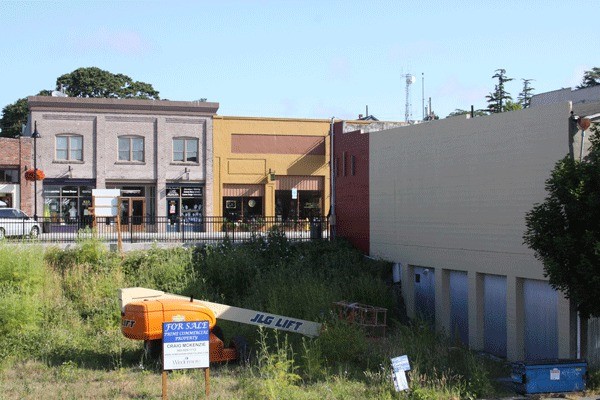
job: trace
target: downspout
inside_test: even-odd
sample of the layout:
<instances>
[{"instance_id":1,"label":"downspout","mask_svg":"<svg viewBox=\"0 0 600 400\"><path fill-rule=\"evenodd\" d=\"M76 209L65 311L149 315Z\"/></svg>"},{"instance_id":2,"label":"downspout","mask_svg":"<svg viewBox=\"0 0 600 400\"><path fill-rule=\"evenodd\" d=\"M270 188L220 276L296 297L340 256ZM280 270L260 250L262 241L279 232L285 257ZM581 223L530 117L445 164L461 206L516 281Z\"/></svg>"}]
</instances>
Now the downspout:
<instances>
[{"instance_id":1,"label":"downspout","mask_svg":"<svg viewBox=\"0 0 600 400\"><path fill-rule=\"evenodd\" d=\"M331 186L330 191L330 200L329 223L331 231L330 239L335 239L335 225L336 221L335 210L335 170L334 135L334 121L335 117L331 117L330 128L330 182Z\"/></svg>"}]
</instances>

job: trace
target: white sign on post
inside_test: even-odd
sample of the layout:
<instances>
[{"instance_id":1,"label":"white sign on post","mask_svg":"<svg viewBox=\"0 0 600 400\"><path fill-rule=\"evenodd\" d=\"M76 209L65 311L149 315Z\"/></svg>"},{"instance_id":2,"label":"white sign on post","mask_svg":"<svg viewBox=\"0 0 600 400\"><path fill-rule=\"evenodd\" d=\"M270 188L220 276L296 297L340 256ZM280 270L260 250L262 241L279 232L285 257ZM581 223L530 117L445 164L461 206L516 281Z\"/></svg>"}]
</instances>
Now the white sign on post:
<instances>
[{"instance_id":1,"label":"white sign on post","mask_svg":"<svg viewBox=\"0 0 600 400\"><path fill-rule=\"evenodd\" d=\"M410 371L410 366L408 356L404 355L403 356L397 357L391 359L393 371L393 380L396 391L408 390L409 388L408 382L406 376L406 371Z\"/></svg>"},{"instance_id":2,"label":"white sign on post","mask_svg":"<svg viewBox=\"0 0 600 400\"><path fill-rule=\"evenodd\" d=\"M93 189L92 194L94 201L94 215L97 217L116 217L118 214L118 198L120 195L120 189Z\"/></svg>"},{"instance_id":3,"label":"white sign on post","mask_svg":"<svg viewBox=\"0 0 600 400\"><path fill-rule=\"evenodd\" d=\"M163 322L163 370L170 370L200 368L209 368L209 334L210 330L208 321L185 321L183 322Z\"/></svg>"}]
</instances>

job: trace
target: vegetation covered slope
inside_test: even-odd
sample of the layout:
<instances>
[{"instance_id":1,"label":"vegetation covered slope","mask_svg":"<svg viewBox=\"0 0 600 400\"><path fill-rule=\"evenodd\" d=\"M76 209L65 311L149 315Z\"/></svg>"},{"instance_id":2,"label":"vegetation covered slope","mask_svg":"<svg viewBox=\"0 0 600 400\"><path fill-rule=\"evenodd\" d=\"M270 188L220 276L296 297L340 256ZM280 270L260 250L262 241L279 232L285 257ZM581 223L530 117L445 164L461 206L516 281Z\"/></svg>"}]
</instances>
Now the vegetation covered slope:
<instances>
[{"instance_id":1,"label":"vegetation covered slope","mask_svg":"<svg viewBox=\"0 0 600 400\"><path fill-rule=\"evenodd\" d=\"M141 343L126 339L120 334L120 314L117 301L117 288L142 286L253 309L323 322L325 328L319 338L309 339L293 334L286 335L237 324L221 322L226 336L244 334L253 348L253 356L248 364L213 366L211 376L211 397L226 399L371 399L411 398L416 399L477 398L496 394L490 375L495 373L488 363L419 323L404 325L397 322L403 318L402 307L386 281L391 267L387 262L369 260L343 242L292 244L275 231L267 239L258 239L243 245L224 244L213 247L158 249L127 253L122 258L93 240L81 241L75 249L64 250L0 244L0 358L2 362L0 381L5 398L158 398L160 394L160 366L144 357ZM334 317L330 310L333 301L348 300L388 308L388 329L385 339L368 339L361 330ZM411 364L411 392L395 393L390 377L390 357L408 354ZM201 386L197 371L171 373L171 398L192 398Z\"/></svg>"}]
</instances>

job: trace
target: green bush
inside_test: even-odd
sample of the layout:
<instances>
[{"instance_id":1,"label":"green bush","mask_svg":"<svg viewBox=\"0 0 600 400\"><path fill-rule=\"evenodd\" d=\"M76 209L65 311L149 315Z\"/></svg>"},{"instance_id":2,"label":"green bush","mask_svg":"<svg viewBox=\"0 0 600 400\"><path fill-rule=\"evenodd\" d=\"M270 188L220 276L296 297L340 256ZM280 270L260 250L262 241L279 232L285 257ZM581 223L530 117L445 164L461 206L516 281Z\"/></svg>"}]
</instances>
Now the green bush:
<instances>
[{"instance_id":1,"label":"green bush","mask_svg":"<svg viewBox=\"0 0 600 400\"><path fill-rule=\"evenodd\" d=\"M363 330L356 325L350 324L345 321L339 320L335 317L331 317L330 321L326 322L320 335L317 340L322 355L331 365L357 363L362 365L362 361L370 346Z\"/></svg>"},{"instance_id":2,"label":"green bush","mask_svg":"<svg viewBox=\"0 0 600 400\"><path fill-rule=\"evenodd\" d=\"M32 344L32 338L42 326L43 315L40 311L38 304L42 295L46 273L40 248L36 246L33 247L0 243L0 359L14 353L25 352Z\"/></svg>"},{"instance_id":3,"label":"green bush","mask_svg":"<svg viewBox=\"0 0 600 400\"><path fill-rule=\"evenodd\" d=\"M13 287L19 290L20 293L27 294L35 293L40 288L44 278L45 272L42 251L39 247L35 246L15 245L0 243L0 285Z\"/></svg>"},{"instance_id":4,"label":"green bush","mask_svg":"<svg viewBox=\"0 0 600 400\"><path fill-rule=\"evenodd\" d=\"M126 254L122 264L124 276L125 284L130 287L139 286L178 294L182 294L189 286L191 282L195 280L195 276L192 265L192 251L188 249L182 248L160 249L154 245L150 250L142 251L134 251Z\"/></svg>"}]
</instances>

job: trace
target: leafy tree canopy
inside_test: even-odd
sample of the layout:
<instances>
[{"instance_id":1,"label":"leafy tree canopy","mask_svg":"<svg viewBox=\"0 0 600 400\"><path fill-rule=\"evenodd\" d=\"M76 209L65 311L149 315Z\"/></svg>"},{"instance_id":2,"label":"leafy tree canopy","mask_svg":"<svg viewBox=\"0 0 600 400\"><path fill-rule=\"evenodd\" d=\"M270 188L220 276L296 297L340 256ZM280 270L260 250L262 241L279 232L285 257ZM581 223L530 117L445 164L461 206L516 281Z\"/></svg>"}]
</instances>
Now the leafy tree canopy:
<instances>
[{"instance_id":1,"label":"leafy tree canopy","mask_svg":"<svg viewBox=\"0 0 600 400\"><path fill-rule=\"evenodd\" d=\"M450 113L447 117L452 117L462 115L470 114L472 112L462 109L455 109L454 111ZM488 114L490 113L486 110L474 110L474 117L490 115Z\"/></svg>"},{"instance_id":2,"label":"leafy tree canopy","mask_svg":"<svg viewBox=\"0 0 600 400\"><path fill-rule=\"evenodd\" d=\"M543 262L545 273L552 287L563 292L577 304L579 311L584 318L591 316L600 317L600 302L598 298L600 291L600 129L594 127L590 136L591 146L590 151L583 161L575 160L569 155L557 163L546 183L547 197L543 203L535 205L526 215L526 231L524 235L524 242L535 251L537 258Z\"/></svg>"},{"instance_id":3,"label":"leafy tree canopy","mask_svg":"<svg viewBox=\"0 0 600 400\"><path fill-rule=\"evenodd\" d=\"M56 84L57 90L62 87L66 94L72 97L111 98L159 99L159 92L154 89L151 85L143 82L133 81L129 76L122 74L114 74L96 67L89 67L87 68L80 68L70 73L61 76L57 79Z\"/></svg>"},{"instance_id":4,"label":"leafy tree canopy","mask_svg":"<svg viewBox=\"0 0 600 400\"><path fill-rule=\"evenodd\" d=\"M584 74L581 85L577 87L578 89L596 86L600 85L600 67L594 67L590 70L584 72Z\"/></svg>"},{"instance_id":5,"label":"leafy tree canopy","mask_svg":"<svg viewBox=\"0 0 600 400\"><path fill-rule=\"evenodd\" d=\"M519 110L523 109L523 107L520 103L516 102L514 102L511 100L507 100L503 106L503 111L510 111Z\"/></svg>"},{"instance_id":6,"label":"leafy tree canopy","mask_svg":"<svg viewBox=\"0 0 600 400\"><path fill-rule=\"evenodd\" d=\"M64 90L69 97L115 98L129 98L159 100L159 92L155 90L151 84L135 81L123 74L116 74L94 67L79 68L72 72L61 76L56 81L56 90ZM0 120L0 136L7 137L20 137L22 125L27 123L28 107L26 98L22 98L3 108ZM37 94L45 97L51 95L51 91L43 90Z\"/></svg>"},{"instance_id":7,"label":"leafy tree canopy","mask_svg":"<svg viewBox=\"0 0 600 400\"><path fill-rule=\"evenodd\" d=\"M11 104L5 106L2 110L2 116L0 119L0 137L4 137L15 138L21 136L22 126L27 123L28 105L27 98L21 98ZM43 90L36 95L40 96L48 96L52 93L47 90Z\"/></svg>"}]
</instances>

